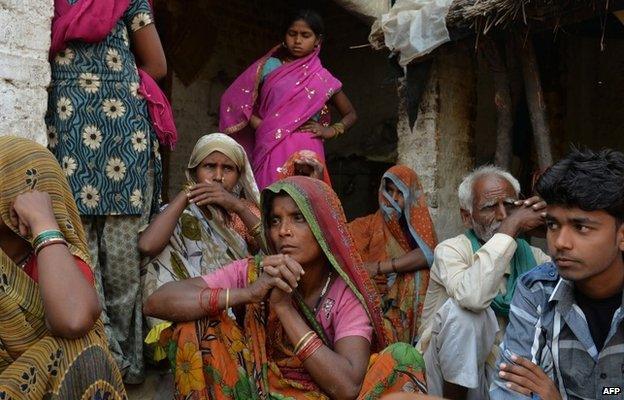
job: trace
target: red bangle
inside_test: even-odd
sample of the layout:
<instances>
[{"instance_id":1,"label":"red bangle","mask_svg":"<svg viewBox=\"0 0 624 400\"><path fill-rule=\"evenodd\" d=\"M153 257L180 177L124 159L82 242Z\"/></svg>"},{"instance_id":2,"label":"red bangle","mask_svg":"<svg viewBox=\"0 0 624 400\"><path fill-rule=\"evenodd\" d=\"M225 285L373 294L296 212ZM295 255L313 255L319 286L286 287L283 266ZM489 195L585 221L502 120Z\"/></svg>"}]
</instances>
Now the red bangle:
<instances>
[{"instance_id":1,"label":"red bangle","mask_svg":"<svg viewBox=\"0 0 624 400\"><path fill-rule=\"evenodd\" d=\"M315 352L321 347L323 346L323 342L317 337L316 337L305 345L297 354L298 359L303 363L306 360Z\"/></svg>"},{"instance_id":2,"label":"red bangle","mask_svg":"<svg viewBox=\"0 0 624 400\"><path fill-rule=\"evenodd\" d=\"M212 290L210 295L209 306L209 316L216 316L219 314L218 303L218 297L221 290L222 289L218 288Z\"/></svg>"},{"instance_id":3,"label":"red bangle","mask_svg":"<svg viewBox=\"0 0 624 400\"><path fill-rule=\"evenodd\" d=\"M204 306L203 297L204 293L209 290L211 290L211 288L209 287L204 287L200 292L198 301L201 309L205 312L209 314L210 312L209 308L207 308Z\"/></svg>"}]
</instances>

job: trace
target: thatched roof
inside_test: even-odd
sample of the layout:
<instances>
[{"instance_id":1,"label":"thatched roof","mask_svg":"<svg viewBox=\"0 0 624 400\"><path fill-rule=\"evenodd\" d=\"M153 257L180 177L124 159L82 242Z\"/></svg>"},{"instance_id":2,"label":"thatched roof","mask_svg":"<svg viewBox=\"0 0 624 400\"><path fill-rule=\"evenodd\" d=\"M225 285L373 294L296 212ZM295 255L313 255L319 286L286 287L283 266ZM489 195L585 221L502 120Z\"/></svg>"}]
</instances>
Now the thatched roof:
<instances>
[{"instance_id":1,"label":"thatched roof","mask_svg":"<svg viewBox=\"0 0 624 400\"><path fill-rule=\"evenodd\" d=\"M506 29L518 24L527 25L534 25L544 28L552 28L569 23L578 21L624 8L624 1L616 0L455 0L452 4L447 17L447 25L450 30L464 30L468 28L473 28L482 33L486 33L493 29Z\"/></svg>"}]
</instances>

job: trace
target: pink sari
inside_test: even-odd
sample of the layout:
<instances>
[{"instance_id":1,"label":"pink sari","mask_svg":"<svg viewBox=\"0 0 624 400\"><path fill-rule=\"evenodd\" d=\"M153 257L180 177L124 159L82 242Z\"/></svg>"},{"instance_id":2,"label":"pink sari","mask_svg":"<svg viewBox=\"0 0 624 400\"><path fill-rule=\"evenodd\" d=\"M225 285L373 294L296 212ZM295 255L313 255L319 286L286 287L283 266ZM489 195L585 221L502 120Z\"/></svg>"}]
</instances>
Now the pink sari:
<instances>
[{"instance_id":1,"label":"pink sari","mask_svg":"<svg viewBox=\"0 0 624 400\"><path fill-rule=\"evenodd\" d=\"M322 139L313 137L312 133L299 130L302 125L322 110L326 103L342 86L341 82L331 75L322 65L318 56L320 47L307 56L282 65L267 75L263 83L261 74L264 64L281 46L276 46L266 55L254 63L235 80L222 96L220 111L220 128L223 132L231 135L245 147L251 161L258 186L261 189L278 180L279 170L292 154L301 150L310 150L316 152L324 163L325 158ZM263 121L253 134L251 128L246 129L253 112Z\"/></svg>"},{"instance_id":2,"label":"pink sari","mask_svg":"<svg viewBox=\"0 0 624 400\"><path fill-rule=\"evenodd\" d=\"M130 4L130 0L80 0L71 5L68 0L54 0L55 13L52 23L52 33L50 53L50 59L58 52L66 48L71 41L78 40L89 43L97 43L105 39L111 32L117 23L122 17ZM145 98L148 105L148 109L154 129L160 143L173 148L178 140L178 136L170 103L156 82L145 72L139 69L140 84L139 91Z\"/></svg>"}]
</instances>

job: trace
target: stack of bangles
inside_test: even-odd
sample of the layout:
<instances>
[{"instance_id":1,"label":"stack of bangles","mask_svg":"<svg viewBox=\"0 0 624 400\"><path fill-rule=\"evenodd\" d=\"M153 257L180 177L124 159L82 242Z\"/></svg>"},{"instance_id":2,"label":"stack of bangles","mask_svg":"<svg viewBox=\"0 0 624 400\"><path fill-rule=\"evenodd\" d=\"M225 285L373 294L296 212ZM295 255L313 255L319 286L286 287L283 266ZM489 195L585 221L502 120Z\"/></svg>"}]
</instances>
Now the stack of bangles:
<instances>
[{"instance_id":1,"label":"stack of bangles","mask_svg":"<svg viewBox=\"0 0 624 400\"><path fill-rule=\"evenodd\" d=\"M67 246L67 243L62 232L58 230L44 230L38 234L32 242L32 246L34 250L35 255L37 256L42 249L51 245L58 244L62 244Z\"/></svg>"},{"instance_id":2,"label":"stack of bangles","mask_svg":"<svg viewBox=\"0 0 624 400\"><path fill-rule=\"evenodd\" d=\"M219 296L220 292L224 289L219 288L215 288L205 287L200 291L199 296L199 305L209 316L213 317L219 315L220 311L218 304ZM225 305L224 309L227 310L229 307L229 302L230 288L225 289L226 298L225 299ZM207 308L204 304L203 298L206 291L210 291L209 296L208 305Z\"/></svg>"},{"instance_id":3,"label":"stack of bangles","mask_svg":"<svg viewBox=\"0 0 624 400\"><path fill-rule=\"evenodd\" d=\"M330 126L333 130L334 130L335 134L332 138L336 138L345 132L345 126L341 121Z\"/></svg>"},{"instance_id":4,"label":"stack of bangles","mask_svg":"<svg viewBox=\"0 0 624 400\"><path fill-rule=\"evenodd\" d=\"M398 273L398 271L396 267L396 258L392 258L391 261L391 266L392 270L394 273ZM376 275L380 275L381 273L381 262L383 261L377 261L376 268Z\"/></svg>"},{"instance_id":5,"label":"stack of bangles","mask_svg":"<svg viewBox=\"0 0 624 400\"><path fill-rule=\"evenodd\" d=\"M309 331L301 338L294 348L294 352L297 357L302 363L306 360L324 344L314 331Z\"/></svg>"},{"instance_id":6,"label":"stack of bangles","mask_svg":"<svg viewBox=\"0 0 624 400\"><path fill-rule=\"evenodd\" d=\"M254 225L250 231L251 236L254 237L255 237L261 234L262 223L260 222L259 222L255 225Z\"/></svg>"}]
</instances>

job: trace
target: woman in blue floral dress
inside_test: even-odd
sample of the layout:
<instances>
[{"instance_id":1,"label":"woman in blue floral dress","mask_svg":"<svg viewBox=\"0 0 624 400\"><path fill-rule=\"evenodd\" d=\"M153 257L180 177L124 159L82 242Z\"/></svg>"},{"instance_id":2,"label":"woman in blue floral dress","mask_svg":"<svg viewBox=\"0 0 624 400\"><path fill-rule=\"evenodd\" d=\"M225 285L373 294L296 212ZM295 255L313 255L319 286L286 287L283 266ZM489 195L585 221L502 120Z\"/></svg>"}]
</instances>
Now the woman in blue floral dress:
<instances>
[{"instance_id":1,"label":"woman in blue floral dress","mask_svg":"<svg viewBox=\"0 0 624 400\"><path fill-rule=\"evenodd\" d=\"M140 257L136 244L139 227L147 223L150 215L159 206L161 182L161 162L156 135L151 122L146 100L139 92L140 81L137 66L157 80L166 75L166 63L148 0L126 0L127 8L120 10L118 20L111 22L112 29L104 39L95 43L77 40L70 41L65 48L51 55L52 79L46 120L48 128L49 147L58 160L69 182L85 227L95 268L96 283L104 309L103 317L110 348L128 384L143 381L144 369L142 350L142 322L140 280ZM123 1L115 0L106 5L91 5L90 0L56 0L55 5L58 17L60 7L126 7Z\"/></svg>"}]
</instances>

